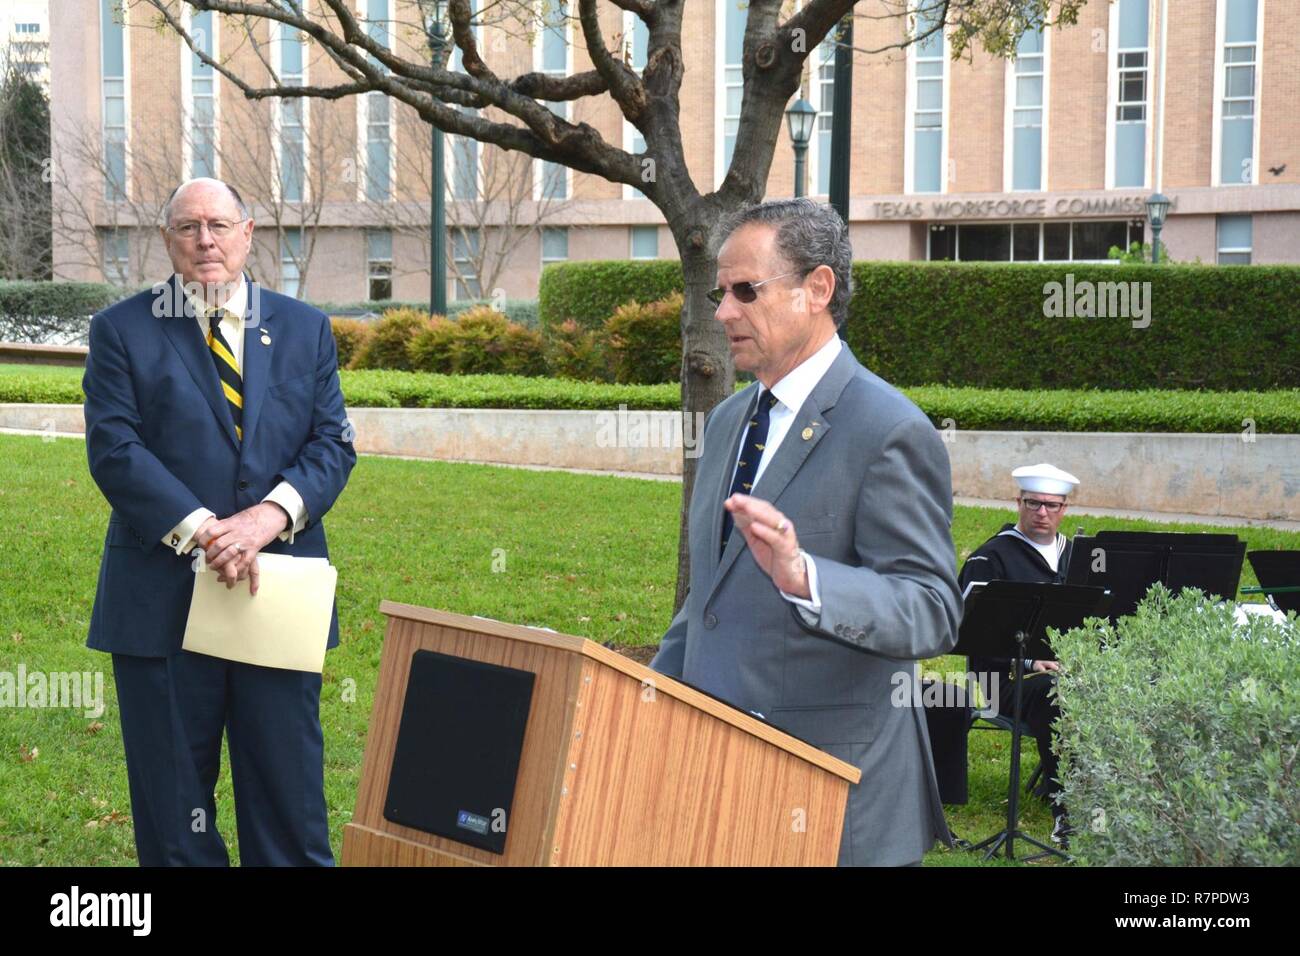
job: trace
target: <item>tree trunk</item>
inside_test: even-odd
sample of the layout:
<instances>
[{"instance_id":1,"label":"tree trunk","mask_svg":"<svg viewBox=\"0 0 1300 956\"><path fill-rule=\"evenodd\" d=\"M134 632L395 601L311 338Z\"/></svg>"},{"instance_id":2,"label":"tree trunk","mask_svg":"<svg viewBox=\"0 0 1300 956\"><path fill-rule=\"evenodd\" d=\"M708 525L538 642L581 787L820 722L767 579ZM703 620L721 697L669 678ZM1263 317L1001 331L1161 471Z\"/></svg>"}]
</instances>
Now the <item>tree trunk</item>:
<instances>
[{"instance_id":1,"label":"tree trunk","mask_svg":"<svg viewBox=\"0 0 1300 956\"><path fill-rule=\"evenodd\" d=\"M684 301L682 315L683 362L682 366L683 472L679 533L678 572L674 610L675 615L685 601L690 579L690 559L688 543L690 501L698 465L704 415L734 391L735 374L725 333L720 323L714 318L715 308L705 295L716 283L716 258L709 244L707 227L696 224L673 232L681 255L684 284Z\"/></svg>"}]
</instances>

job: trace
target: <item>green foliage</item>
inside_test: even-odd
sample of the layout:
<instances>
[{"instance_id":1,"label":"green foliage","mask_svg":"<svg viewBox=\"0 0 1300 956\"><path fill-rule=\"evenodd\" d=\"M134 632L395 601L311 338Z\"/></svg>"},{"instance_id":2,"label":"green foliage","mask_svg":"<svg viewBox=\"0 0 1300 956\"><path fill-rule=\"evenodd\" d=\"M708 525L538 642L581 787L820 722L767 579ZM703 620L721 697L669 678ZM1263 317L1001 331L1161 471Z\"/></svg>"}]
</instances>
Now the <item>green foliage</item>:
<instances>
[{"instance_id":1,"label":"green foliage","mask_svg":"<svg viewBox=\"0 0 1300 956\"><path fill-rule=\"evenodd\" d=\"M430 327L433 321L430 315L417 309L404 308L389 310L373 325L373 331L353 360L351 368L412 370L412 365L409 356L409 347L420 332Z\"/></svg>"},{"instance_id":2,"label":"green foliage","mask_svg":"<svg viewBox=\"0 0 1300 956\"><path fill-rule=\"evenodd\" d=\"M647 304L629 302L619 306L605 323L604 330L617 382L652 384L680 380L681 358L681 317L683 298L682 293L673 293L662 300Z\"/></svg>"},{"instance_id":3,"label":"green foliage","mask_svg":"<svg viewBox=\"0 0 1300 956\"><path fill-rule=\"evenodd\" d=\"M21 69L24 65L16 43L10 43L7 51L4 76L0 80L0 210L0 277L7 279L49 280L52 270L52 185L47 165L50 155L50 108L44 88Z\"/></svg>"},{"instance_id":4,"label":"green foliage","mask_svg":"<svg viewBox=\"0 0 1300 956\"><path fill-rule=\"evenodd\" d=\"M895 385L943 384L1001 388L1192 389L1222 390L1296 388L1300 383L1300 325L1294 321L1295 302L1300 291L1300 266L1227 267L1180 265L1123 267L1089 264L1014 264L857 262L853 266L854 291L844 335L860 361ZM1078 290L1081 283L1149 282L1149 326L1138 329L1129 318L1055 318L1044 315L1048 284L1069 282Z\"/></svg>"},{"instance_id":5,"label":"green foliage","mask_svg":"<svg viewBox=\"0 0 1300 956\"><path fill-rule=\"evenodd\" d=\"M114 303L122 297L122 292L108 284L75 282L15 281L0 281L0 340L44 343L53 334L85 341L91 315Z\"/></svg>"},{"instance_id":6,"label":"green foliage","mask_svg":"<svg viewBox=\"0 0 1300 956\"><path fill-rule=\"evenodd\" d=\"M543 337L537 331L512 322L504 315L485 305L464 312L454 321L438 318L423 329L412 339L408 351L410 367L416 370L467 375L494 374L521 375L544 375L546 371Z\"/></svg>"},{"instance_id":7,"label":"green foliage","mask_svg":"<svg viewBox=\"0 0 1300 956\"><path fill-rule=\"evenodd\" d=\"M1243 419L1253 420L1258 434L1300 434L1300 390L1265 392L1137 392L988 390L928 386L902 389L942 429L951 421L958 430L1241 433ZM680 387L675 383L651 386L615 386L593 381L574 382L554 371L555 378L546 380L516 376L452 376L381 370L343 370L340 375L345 398L351 407L440 407L475 407L472 402L483 401L479 407L568 408L614 408L634 394L630 408L673 410L680 409ZM80 368L0 364L0 402L83 403ZM594 347L594 333L586 332L578 340L584 349ZM582 362L599 361L587 352ZM550 336L547 347L554 349L555 337Z\"/></svg>"},{"instance_id":8,"label":"green foliage","mask_svg":"<svg viewBox=\"0 0 1300 956\"><path fill-rule=\"evenodd\" d=\"M574 409L609 410L623 405L636 410L676 410L680 408L680 387L674 383L663 385L621 385L556 378L513 375L452 375L381 370L341 372L342 389L348 406L461 408Z\"/></svg>"},{"instance_id":9,"label":"green foliage","mask_svg":"<svg viewBox=\"0 0 1300 956\"><path fill-rule=\"evenodd\" d=\"M1082 862L1101 865L1250 866L1300 864L1300 787L1296 763L1300 737L1300 632L1294 618L1286 626L1255 618L1246 626L1235 626L1231 608L1207 601L1198 591L1175 596L1156 584L1133 616L1120 619L1117 628L1097 618L1053 640L1062 667L1057 690L1061 711L1058 729L1063 768L1063 797L1077 832L1070 848Z\"/></svg>"},{"instance_id":10,"label":"green foliage","mask_svg":"<svg viewBox=\"0 0 1300 956\"><path fill-rule=\"evenodd\" d=\"M539 286L539 317L542 327L548 329L570 319L587 328L599 329L618 307L628 302L651 303L684 289L680 263L674 260L597 260L548 264L543 270Z\"/></svg>"},{"instance_id":11,"label":"green foliage","mask_svg":"<svg viewBox=\"0 0 1300 956\"><path fill-rule=\"evenodd\" d=\"M1149 264L1152 259L1152 247L1150 243L1132 242L1127 250L1112 245L1108 251L1108 258L1126 265L1140 265ZM1162 244L1160 248L1160 263L1167 263L1171 261L1169 257L1167 244Z\"/></svg>"},{"instance_id":12,"label":"green foliage","mask_svg":"<svg viewBox=\"0 0 1300 956\"><path fill-rule=\"evenodd\" d=\"M338 356L339 368L346 368L361 351L373 334L373 326L369 323L357 319L343 318L333 318L330 323L335 340Z\"/></svg>"},{"instance_id":13,"label":"green foliage","mask_svg":"<svg viewBox=\"0 0 1300 956\"><path fill-rule=\"evenodd\" d=\"M512 321L531 328L538 327L537 299L505 299L502 303L489 300L456 300L447 304L447 317L454 318L468 310L489 304ZM380 315L393 309L423 311L428 311L429 301L375 300L347 303L312 303L315 307L328 314L334 315L343 312L365 311Z\"/></svg>"},{"instance_id":14,"label":"green foliage","mask_svg":"<svg viewBox=\"0 0 1300 956\"><path fill-rule=\"evenodd\" d=\"M610 377L607 362L606 351L602 336L595 331L581 327L573 318L548 328L546 335L546 361L552 375L563 378L587 381L607 381Z\"/></svg>"}]
</instances>

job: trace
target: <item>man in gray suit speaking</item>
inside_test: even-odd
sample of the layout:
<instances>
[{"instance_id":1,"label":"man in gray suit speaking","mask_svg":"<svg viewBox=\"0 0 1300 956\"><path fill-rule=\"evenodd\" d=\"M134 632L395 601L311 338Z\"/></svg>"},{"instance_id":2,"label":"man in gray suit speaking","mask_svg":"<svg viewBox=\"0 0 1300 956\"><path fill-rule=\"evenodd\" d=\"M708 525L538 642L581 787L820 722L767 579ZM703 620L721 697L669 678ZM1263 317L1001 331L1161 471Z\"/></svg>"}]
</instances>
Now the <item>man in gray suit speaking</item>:
<instances>
[{"instance_id":1,"label":"man in gray suit speaking","mask_svg":"<svg viewBox=\"0 0 1300 956\"><path fill-rule=\"evenodd\" d=\"M720 226L715 317L724 325L737 369L752 371L759 381L719 404L707 418L690 510L690 590L650 666L749 711L862 769L862 781L850 790L839 859L841 865L917 864L936 839L948 842L919 695L915 690L917 661L950 652L955 643L962 609L951 530L952 491L947 451L930 421L910 400L861 365L836 335L849 305L851 250L847 227L832 208L803 199L767 202L743 211Z\"/></svg>"}]
</instances>

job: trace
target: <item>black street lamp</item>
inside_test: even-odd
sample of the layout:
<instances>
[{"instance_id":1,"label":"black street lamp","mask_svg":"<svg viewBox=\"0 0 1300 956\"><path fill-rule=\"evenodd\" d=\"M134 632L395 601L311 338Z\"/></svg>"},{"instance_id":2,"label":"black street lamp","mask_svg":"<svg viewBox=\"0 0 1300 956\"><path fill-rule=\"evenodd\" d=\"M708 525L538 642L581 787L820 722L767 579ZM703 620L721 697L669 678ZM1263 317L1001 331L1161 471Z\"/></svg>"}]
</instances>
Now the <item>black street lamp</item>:
<instances>
[{"instance_id":1,"label":"black street lamp","mask_svg":"<svg viewBox=\"0 0 1300 956\"><path fill-rule=\"evenodd\" d=\"M433 314L445 315L447 310L446 266L445 179L444 146L443 131L436 126L431 126L432 134L431 207L431 222L430 229L431 247L430 264L431 270L430 309ZM448 0L434 0L431 6L431 16L426 28L434 69L441 66L446 43L445 22Z\"/></svg>"},{"instance_id":2,"label":"black street lamp","mask_svg":"<svg viewBox=\"0 0 1300 956\"><path fill-rule=\"evenodd\" d=\"M794 198L803 197L806 193L806 155L816 118L816 109L805 98L799 98L787 110L785 114L795 155L794 180Z\"/></svg>"},{"instance_id":3,"label":"black street lamp","mask_svg":"<svg viewBox=\"0 0 1300 956\"><path fill-rule=\"evenodd\" d=\"M1148 197L1145 203L1148 217L1152 230L1152 264L1160 264L1160 233L1166 221L1168 211L1172 201L1161 193L1156 193Z\"/></svg>"}]
</instances>

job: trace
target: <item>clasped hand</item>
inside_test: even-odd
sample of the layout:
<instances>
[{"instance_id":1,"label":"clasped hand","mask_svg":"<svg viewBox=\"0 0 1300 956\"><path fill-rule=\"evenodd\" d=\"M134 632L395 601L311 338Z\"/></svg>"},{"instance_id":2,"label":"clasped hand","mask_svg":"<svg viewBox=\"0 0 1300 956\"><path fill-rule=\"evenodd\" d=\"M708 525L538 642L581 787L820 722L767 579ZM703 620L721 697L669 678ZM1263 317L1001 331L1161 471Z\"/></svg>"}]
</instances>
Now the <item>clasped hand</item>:
<instances>
[{"instance_id":1,"label":"clasped hand","mask_svg":"<svg viewBox=\"0 0 1300 956\"><path fill-rule=\"evenodd\" d=\"M199 528L193 540L204 549L207 568L216 572L229 589L246 578L250 580L250 594L257 594L259 578L257 559L258 552L280 534L288 526L288 516L282 508L272 502L263 502L223 519L209 517Z\"/></svg>"}]
</instances>

